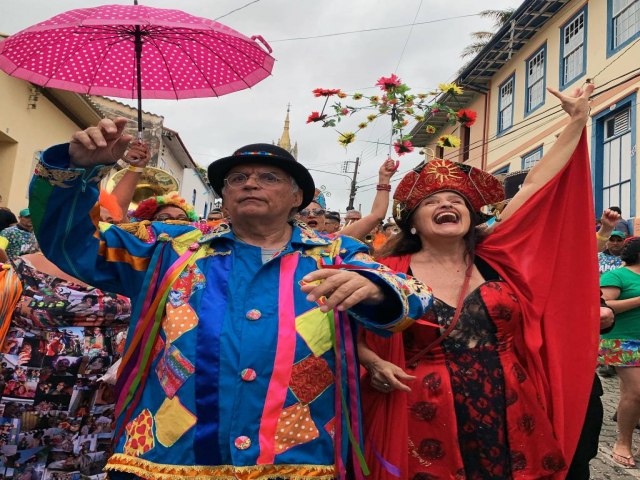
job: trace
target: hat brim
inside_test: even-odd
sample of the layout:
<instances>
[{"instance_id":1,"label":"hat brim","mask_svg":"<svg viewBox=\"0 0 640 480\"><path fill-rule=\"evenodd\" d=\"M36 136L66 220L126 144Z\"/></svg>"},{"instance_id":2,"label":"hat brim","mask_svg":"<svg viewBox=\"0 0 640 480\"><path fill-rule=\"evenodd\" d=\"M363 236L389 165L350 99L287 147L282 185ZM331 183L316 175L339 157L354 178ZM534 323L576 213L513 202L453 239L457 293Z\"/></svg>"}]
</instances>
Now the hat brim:
<instances>
[{"instance_id":1,"label":"hat brim","mask_svg":"<svg viewBox=\"0 0 640 480\"><path fill-rule=\"evenodd\" d=\"M277 167L289 174L296 182L303 192L303 198L298 210L302 210L313 200L315 193L315 183L309 171L297 161L278 156L248 155L224 157L213 162L208 166L208 178L215 192L221 197L224 184L224 179L231 168L240 165L251 163L266 164Z\"/></svg>"}]
</instances>

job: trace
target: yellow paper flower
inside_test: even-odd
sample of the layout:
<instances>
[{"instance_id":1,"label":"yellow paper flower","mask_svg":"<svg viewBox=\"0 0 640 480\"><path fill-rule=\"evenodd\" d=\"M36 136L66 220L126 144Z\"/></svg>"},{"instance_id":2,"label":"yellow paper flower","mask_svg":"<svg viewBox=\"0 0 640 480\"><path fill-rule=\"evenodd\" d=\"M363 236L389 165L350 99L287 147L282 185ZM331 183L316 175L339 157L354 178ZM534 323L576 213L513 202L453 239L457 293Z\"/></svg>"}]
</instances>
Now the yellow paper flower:
<instances>
[{"instance_id":1,"label":"yellow paper flower","mask_svg":"<svg viewBox=\"0 0 640 480\"><path fill-rule=\"evenodd\" d=\"M455 84L456 83L441 83L443 84L439 84L439 89L444 92L456 95L459 95L463 93L463 89Z\"/></svg>"},{"instance_id":2,"label":"yellow paper flower","mask_svg":"<svg viewBox=\"0 0 640 480\"><path fill-rule=\"evenodd\" d=\"M363 129L367 127L368 125L368 123L366 122L362 122L358 124L358 128L361 129Z\"/></svg>"},{"instance_id":3,"label":"yellow paper flower","mask_svg":"<svg viewBox=\"0 0 640 480\"><path fill-rule=\"evenodd\" d=\"M376 119L377 117L377 115L375 114L371 114L367 116L367 120L370 122Z\"/></svg>"},{"instance_id":4,"label":"yellow paper flower","mask_svg":"<svg viewBox=\"0 0 640 480\"><path fill-rule=\"evenodd\" d=\"M444 147L457 148L460 146L460 140L457 136L453 135L443 135L439 137L438 142L438 146Z\"/></svg>"},{"instance_id":5,"label":"yellow paper flower","mask_svg":"<svg viewBox=\"0 0 640 480\"><path fill-rule=\"evenodd\" d=\"M363 95L360 93L354 93L352 97L355 100L359 100L363 98Z\"/></svg>"},{"instance_id":6,"label":"yellow paper flower","mask_svg":"<svg viewBox=\"0 0 640 480\"><path fill-rule=\"evenodd\" d=\"M355 140L355 134L352 132L344 132L339 136L338 141L341 145L345 146L345 147L351 143Z\"/></svg>"},{"instance_id":7,"label":"yellow paper flower","mask_svg":"<svg viewBox=\"0 0 640 480\"><path fill-rule=\"evenodd\" d=\"M436 128L435 127L431 125L427 125L425 130L427 134L434 134L436 132Z\"/></svg>"}]
</instances>

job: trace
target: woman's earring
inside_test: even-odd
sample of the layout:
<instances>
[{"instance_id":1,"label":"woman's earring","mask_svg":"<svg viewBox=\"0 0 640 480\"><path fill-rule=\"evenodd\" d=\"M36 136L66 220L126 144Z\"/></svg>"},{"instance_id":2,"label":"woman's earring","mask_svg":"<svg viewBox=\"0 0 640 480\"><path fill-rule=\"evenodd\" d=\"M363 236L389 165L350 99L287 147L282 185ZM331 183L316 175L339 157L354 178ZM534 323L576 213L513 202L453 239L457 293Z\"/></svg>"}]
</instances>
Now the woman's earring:
<instances>
[{"instance_id":1,"label":"woman's earring","mask_svg":"<svg viewBox=\"0 0 640 480\"><path fill-rule=\"evenodd\" d=\"M410 229L410 233L413 235L416 235L417 231L415 227L413 227Z\"/></svg>"}]
</instances>

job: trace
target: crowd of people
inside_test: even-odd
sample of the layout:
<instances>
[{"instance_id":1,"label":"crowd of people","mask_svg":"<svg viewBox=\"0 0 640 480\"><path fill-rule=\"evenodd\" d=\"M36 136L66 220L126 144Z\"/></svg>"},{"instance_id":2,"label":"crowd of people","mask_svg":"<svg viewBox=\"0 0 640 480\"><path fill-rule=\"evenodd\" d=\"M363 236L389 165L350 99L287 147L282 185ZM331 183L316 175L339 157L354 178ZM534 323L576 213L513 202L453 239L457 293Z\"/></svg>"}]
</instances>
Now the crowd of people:
<instances>
[{"instance_id":1,"label":"crowd of people","mask_svg":"<svg viewBox=\"0 0 640 480\"><path fill-rule=\"evenodd\" d=\"M390 158L380 166L376 196L369 213L332 211L307 169L285 150L270 144L249 144L208 166L209 181L224 202L201 220L176 192L150 198L128 211L136 181L149 156L147 148L124 133L125 119L107 119L73 135L71 142L44 150L30 188L30 206L16 217L0 210L0 259L20 280L21 290L2 340L2 383L0 468L42 472L42 478L72 478L72 474L118 479L254 478L315 479L588 479L603 415L595 361L613 367L620 378L619 433L612 460L629 467L635 466L630 437L640 417L637 373L640 333L636 327L640 241L633 238L633 227L612 208L605 211L594 236L585 130L592 84L569 94L549 89L561 102L569 121L555 143L507 199L503 183L487 172L446 159L427 160L404 176L393 193L390 182L399 165ZM100 181L120 157L132 166L111 196L100 192ZM563 286L570 284L579 304L567 304ZM393 196L392 218L386 216Z\"/></svg>"}]
</instances>

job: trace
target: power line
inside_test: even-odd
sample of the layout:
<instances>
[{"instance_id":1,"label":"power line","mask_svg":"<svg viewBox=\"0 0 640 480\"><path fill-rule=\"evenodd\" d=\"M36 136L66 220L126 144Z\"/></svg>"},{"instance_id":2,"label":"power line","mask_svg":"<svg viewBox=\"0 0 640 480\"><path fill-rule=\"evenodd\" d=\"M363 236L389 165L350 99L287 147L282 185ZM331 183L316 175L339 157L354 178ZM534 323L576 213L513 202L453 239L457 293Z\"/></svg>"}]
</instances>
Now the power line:
<instances>
[{"instance_id":1,"label":"power line","mask_svg":"<svg viewBox=\"0 0 640 480\"><path fill-rule=\"evenodd\" d=\"M422 6L424 0L420 0L420 3L417 10L412 23L404 45L394 72L397 73L410 38L418 16Z\"/></svg>"},{"instance_id":2,"label":"power line","mask_svg":"<svg viewBox=\"0 0 640 480\"><path fill-rule=\"evenodd\" d=\"M261 0L254 0L242 6L232 10L225 14L214 19L216 21L229 15L245 8L251 5L259 2Z\"/></svg>"},{"instance_id":3,"label":"power line","mask_svg":"<svg viewBox=\"0 0 640 480\"><path fill-rule=\"evenodd\" d=\"M313 36L287 38L283 39L269 40L270 44L274 43L292 41L313 39L347 35L351 34L369 32L380 31L403 28L412 27L416 25L421 25L437 23L446 21L477 16L481 16L479 12L474 14L470 14L451 17L407 24L393 26L381 27L357 30L317 35Z\"/></svg>"}]
</instances>

